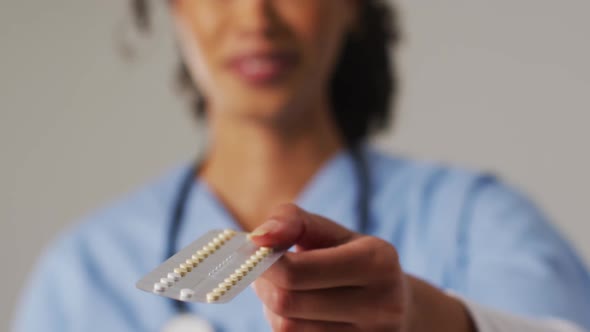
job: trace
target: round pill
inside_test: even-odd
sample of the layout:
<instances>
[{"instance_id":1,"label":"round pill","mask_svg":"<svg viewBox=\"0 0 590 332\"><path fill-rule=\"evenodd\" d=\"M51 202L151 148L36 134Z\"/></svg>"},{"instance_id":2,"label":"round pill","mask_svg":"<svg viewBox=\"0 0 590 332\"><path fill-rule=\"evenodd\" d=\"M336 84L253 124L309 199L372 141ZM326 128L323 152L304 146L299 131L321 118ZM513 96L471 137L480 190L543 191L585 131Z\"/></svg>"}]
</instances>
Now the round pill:
<instances>
[{"instance_id":1,"label":"round pill","mask_svg":"<svg viewBox=\"0 0 590 332\"><path fill-rule=\"evenodd\" d=\"M237 269L234 271L234 275L241 277L242 277L246 274L243 270L239 269Z\"/></svg>"},{"instance_id":2,"label":"round pill","mask_svg":"<svg viewBox=\"0 0 590 332\"><path fill-rule=\"evenodd\" d=\"M225 229L227 230L224 230L223 234L227 235L225 236L231 236L232 238L235 234L235 231L230 229Z\"/></svg>"},{"instance_id":3,"label":"round pill","mask_svg":"<svg viewBox=\"0 0 590 332\"><path fill-rule=\"evenodd\" d=\"M192 255L192 259L195 263L199 264L198 263L202 262L205 258L205 257L201 255L200 257L198 254L194 254Z\"/></svg>"},{"instance_id":4,"label":"round pill","mask_svg":"<svg viewBox=\"0 0 590 332\"><path fill-rule=\"evenodd\" d=\"M231 276L227 278L223 281L226 283L229 283L233 285L235 285L237 283L238 279L234 277L233 279Z\"/></svg>"},{"instance_id":5,"label":"round pill","mask_svg":"<svg viewBox=\"0 0 590 332\"><path fill-rule=\"evenodd\" d=\"M230 290L232 288L233 284L232 282L225 282L225 281L221 283L217 286L220 288L222 288L226 289L226 291Z\"/></svg>"},{"instance_id":6,"label":"round pill","mask_svg":"<svg viewBox=\"0 0 590 332\"><path fill-rule=\"evenodd\" d=\"M220 245L224 243L224 240L217 237L213 239L212 242L217 245Z\"/></svg>"},{"instance_id":7,"label":"round pill","mask_svg":"<svg viewBox=\"0 0 590 332\"><path fill-rule=\"evenodd\" d=\"M154 291L158 292L162 292L166 290L167 287L166 284L160 283L155 283L154 286Z\"/></svg>"},{"instance_id":8,"label":"round pill","mask_svg":"<svg viewBox=\"0 0 590 332\"><path fill-rule=\"evenodd\" d=\"M207 246L211 252L213 252L217 250L218 248L219 250L219 246L212 242L209 242Z\"/></svg>"},{"instance_id":9,"label":"round pill","mask_svg":"<svg viewBox=\"0 0 590 332\"><path fill-rule=\"evenodd\" d=\"M246 271L251 271L253 267L251 264L243 264L239 267L243 270Z\"/></svg>"},{"instance_id":10,"label":"round pill","mask_svg":"<svg viewBox=\"0 0 590 332\"><path fill-rule=\"evenodd\" d=\"M272 252L272 249L268 247L260 247L258 250L258 251L266 253L268 253Z\"/></svg>"},{"instance_id":11,"label":"round pill","mask_svg":"<svg viewBox=\"0 0 590 332\"><path fill-rule=\"evenodd\" d=\"M176 268L175 267L174 272L180 274L181 276L185 276L187 272L187 270L183 268L179 267L180 268Z\"/></svg>"},{"instance_id":12,"label":"round pill","mask_svg":"<svg viewBox=\"0 0 590 332\"><path fill-rule=\"evenodd\" d=\"M209 246L210 245L205 245L202 249L203 252L209 255L213 253L216 250L211 250Z\"/></svg>"},{"instance_id":13,"label":"round pill","mask_svg":"<svg viewBox=\"0 0 590 332\"><path fill-rule=\"evenodd\" d=\"M198 265L198 260L195 260L191 258L189 259L187 259L185 263L190 266L193 267L199 266Z\"/></svg>"},{"instance_id":14,"label":"round pill","mask_svg":"<svg viewBox=\"0 0 590 332\"><path fill-rule=\"evenodd\" d=\"M219 300L220 297L221 296L216 293L210 292L212 293L208 293L206 297L207 297L207 301L210 303Z\"/></svg>"},{"instance_id":15,"label":"round pill","mask_svg":"<svg viewBox=\"0 0 590 332\"><path fill-rule=\"evenodd\" d=\"M230 278L233 278L237 280L238 281L239 281L243 278L243 274L238 274L234 272L231 276L230 274Z\"/></svg>"},{"instance_id":16,"label":"round pill","mask_svg":"<svg viewBox=\"0 0 590 332\"><path fill-rule=\"evenodd\" d=\"M180 297L183 299L188 299L194 296L194 291L190 289L186 288L180 291Z\"/></svg>"},{"instance_id":17,"label":"round pill","mask_svg":"<svg viewBox=\"0 0 590 332\"><path fill-rule=\"evenodd\" d=\"M177 273L168 273L168 279L170 279L176 281L180 280L181 279L181 275Z\"/></svg>"},{"instance_id":18,"label":"round pill","mask_svg":"<svg viewBox=\"0 0 590 332\"><path fill-rule=\"evenodd\" d=\"M174 284L174 280L173 279L165 278L161 278L160 281L160 283L165 285L168 286L172 286Z\"/></svg>"},{"instance_id":19,"label":"round pill","mask_svg":"<svg viewBox=\"0 0 590 332\"><path fill-rule=\"evenodd\" d=\"M253 267L257 265L260 262L256 259L251 259L251 258L247 260L246 263L247 264L251 264Z\"/></svg>"},{"instance_id":20,"label":"round pill","mask_svg":"<svg viewBox=\"0 0 590 332\"><path fill-rule=\"evenodd\" d=\"M203 250L198 250L196 253L197 258L199 258L200 260L200 258L204 259L208 257L208 249L207 251Z\"/></svg>"},{"instance_id":21,"label":"round pill","mask_svg":"<svg viewBox=\"0 0 590 332\"><path fill-rule=\"evenodd\" d=\"M226 292L225 288L218 288L220 287L213 289L213 293L219 294L220 296L225 294Z\"/></svg>"},{"instance_id":22,"label":"round pill","mask_svg":"<svg viewBox=\"0 0 590 332\"><path fill-rule=\"evenodd\" d=\"M181 265L180 263L180 268L183 268L187 270L187 272L191 272L192 270L192 264L188 265L190 264L183 263Z\"/></svg>"}]
</instances>

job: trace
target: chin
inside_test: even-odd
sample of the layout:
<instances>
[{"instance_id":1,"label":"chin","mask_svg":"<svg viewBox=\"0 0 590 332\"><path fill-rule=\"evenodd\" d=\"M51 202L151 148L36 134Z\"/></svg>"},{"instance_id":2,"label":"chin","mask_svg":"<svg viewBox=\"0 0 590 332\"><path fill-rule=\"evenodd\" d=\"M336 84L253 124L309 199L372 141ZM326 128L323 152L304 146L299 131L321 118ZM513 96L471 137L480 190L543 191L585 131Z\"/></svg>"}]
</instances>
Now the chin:
<instances>
[{"instance_id":1,"label":"chin","mask_svg":"<svg viewBox=\"0 0 590 332\"><path fill-rule=\"evenodd\" d=\"M248 104L237 105L234 109L235 114L241 117L262 121L267 122L275 122L287 117L290 112L289 102L273 101L269 100L263 101L258 100Z\"/></svg>"},{"instance_id":2,"label":"chin","mask_svg":"<svg viewBox=\"0 0 590 332\"><path fill-rule=\"evenodd\" d=\"M291 91L257 91L255 92L240 93L242 97L238 98L235 96L227 100L232 100L232 105L228 108L237 116L264 121L275 122L290 117L295 113L302 109L295 106L297 99Z\"/></svg>"}]
</instances>

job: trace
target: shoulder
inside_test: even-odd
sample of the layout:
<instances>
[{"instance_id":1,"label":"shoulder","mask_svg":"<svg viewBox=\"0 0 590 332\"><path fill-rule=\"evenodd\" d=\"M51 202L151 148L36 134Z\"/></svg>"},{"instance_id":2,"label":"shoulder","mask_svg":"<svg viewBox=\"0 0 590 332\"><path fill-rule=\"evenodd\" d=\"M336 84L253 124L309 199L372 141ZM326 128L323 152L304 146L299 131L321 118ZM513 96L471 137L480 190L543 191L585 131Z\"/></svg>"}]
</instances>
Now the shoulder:
<instances>
[{"instance_id":1,"label":"shoulder","mask_svg":"<svg viewBox=\"0 0 590 332\"><path fill-rule=\"evenodd\" d=\"M88 304L87 308L110 308L108 312L103 310L103 319L110 319L114 322L129 322L116 311L133 301L147 307L158 305L153 301L145 297L131 287L143 272L156 265L162 259L164 240L158 241L164 233L163 228L179 183L189 167L180 167L169 172L164 176L90 215L63 232L44 250L21 297L16 325L21 330L36 330L35 326L42 324L59 329L67 322L83 325L93 320L92 310L79 311L79 303L83 303L88 297L93 299L92 305ZM40 323L35 323L29 319L35 315ZM73 311L78 313L75 319L69 316Z\"/></svg>"},{"instance_id":2,"label":"shoulder","mask_svg":"<svg viewBox=\"0 0 590 332\"><path fill-rule=\"evenodd\" d=\"M37 269L44 275L50 276L56 274L66 276L70 275L80 281L80 273L90 273L87 280L94 279L100 277L95 269L100 266L116 266L127 271L120 271L124 274L139 269L151 259L161 259L162 245L158 239L162 236L168 215L177 190L178 184L189 167L182 166L170 171L156 180L102 208L77 222L69 228L61 232L58 236L46 249L40 259Z\"/></svg>"},{"instance_id":3,"label":"shoulder","mask_svg":"<svg viewBox=\"0 0 590 332\"><path fill-rule=\"evenodd\" d=\"M168 171L156 179L129 193L116 199L86 216L61 233L59 240L54 243L58 249L61 243L68 243L82 247L106 247L113 246L118 247L125 243L131 246L142 238L154 238L164 225L170 212L181 181L188 170L188 166L184 165Z\"/></svg>"},{"instance_id":4,"label":"shoulder","mask_svg":"<svg viewBox=\"0 0 590 332\"><path fill-rule=\"evenodd\" d=\"M527 195L492 174L438 163L413 160L389 155L373 150L369 154L373 183L373 196L372 208L380 216L378 226L390 237L404 238L406 242L413 240L417 243L433 240L450 252L467 243L499 243L497 239L492 241L491 235L501 238L505 245L524 242L518 240L531 239L534 235L537 239L562 243L559 234L547 220L542 212ZM398 233L403 228L403 236Z\"/></svg>"},{"instance_id":5,"label":"shoulder","mask_svg":"<svg viewBox=\"0 0 590 332\"><path fill-rule=\"evenodd\" d=\"M128 226L151 226L160 221L163 215L167 214L176 196L180 183L190 168L187 166L182 166L169 171L155 180L101 208L81 220L76 227L78 231L83 232L88 228L94 230L98 229L122 228Z\"/></svg>"},{"instance_id":6,"label":"shoulder","mask_svg":"<svg viewBox=\"0 0 590 332\"><path fill-rule=\"evenodd\" d=\"M433 208L444 207L444 211L457 213L473 200L475 196L479 196L482 192L496 198L502 196L506 197L515 195L518 191L506 185L494 175L488 172L477 171L437 162L425 161L387 154L374 149L368 149L368 157L372 179L373 194L377 200L385 204L393 199L403 201L410 207L417 208L427 206Z\"/></svg>"}]
</instances>

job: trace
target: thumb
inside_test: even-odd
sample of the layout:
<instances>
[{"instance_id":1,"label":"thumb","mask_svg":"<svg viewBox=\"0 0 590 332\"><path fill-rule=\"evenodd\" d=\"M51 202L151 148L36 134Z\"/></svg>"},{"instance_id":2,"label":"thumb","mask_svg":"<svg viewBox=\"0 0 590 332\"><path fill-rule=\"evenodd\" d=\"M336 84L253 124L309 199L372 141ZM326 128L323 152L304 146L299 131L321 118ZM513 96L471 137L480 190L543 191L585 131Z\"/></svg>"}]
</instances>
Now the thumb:
<instances>
[{"instance_id":1,"label":"thumb","mask_svg":"<svg viewBox=\"0 0 590 332\"><path fill-rule=\"evenodd\" d=\"M255 244L280 249L286 249L294 245L298 245L301 249L316 249L336 246L347 242L357 236L357 234L328 219L309 213L293 204L283 204L274 209L267 221L250 233L250 237Z\"/></svg>"}]
</instances>

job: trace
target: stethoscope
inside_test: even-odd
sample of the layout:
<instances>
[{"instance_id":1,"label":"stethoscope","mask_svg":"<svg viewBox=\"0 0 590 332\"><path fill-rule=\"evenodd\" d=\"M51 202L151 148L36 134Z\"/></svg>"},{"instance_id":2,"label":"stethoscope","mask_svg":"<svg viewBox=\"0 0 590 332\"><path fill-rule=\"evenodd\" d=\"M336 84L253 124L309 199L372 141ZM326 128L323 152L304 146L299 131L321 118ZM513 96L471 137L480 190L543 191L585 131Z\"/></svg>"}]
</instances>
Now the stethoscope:
<instances>
[{"instance_id":1,"label":"stethoscope","mask_svg":"<svg viewBox=\"0 0 590 332\"><path fill-rule=\"evenodd\" d=\"M196 162L186 173L180 182L169 220L169 228L167 234L166 252L164 258L167 259L176 253L180 249L177 248L180 232L188 203L188 200L201 166L201 162ZM357 146L349 149L354 168L355 176L358 188L358 194L356 203L358 212L357 223L357 231L363 233L367 233L370 223L369 207L371 186L368 164L361 146ZM212 328L207 325L207 323L188 314L190 310L187 302L172 300L172 305L177 315L186 318L187 322L192 321L191 328L195 331L199 331L198 326L201 326L201 331L212 331ZM183 330L183 328L173 330L178 331Z\"/></svg>"}]
</instances>

